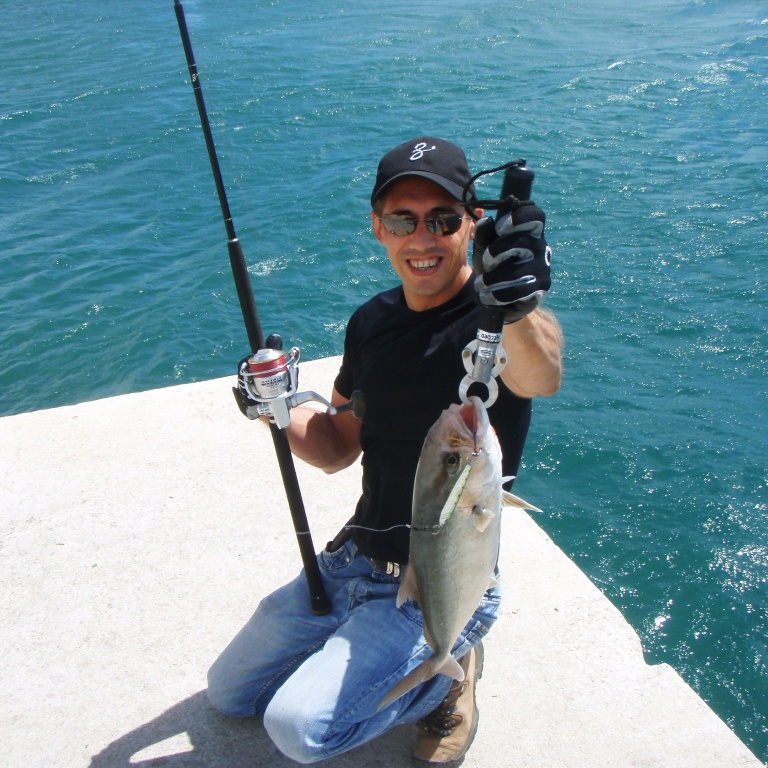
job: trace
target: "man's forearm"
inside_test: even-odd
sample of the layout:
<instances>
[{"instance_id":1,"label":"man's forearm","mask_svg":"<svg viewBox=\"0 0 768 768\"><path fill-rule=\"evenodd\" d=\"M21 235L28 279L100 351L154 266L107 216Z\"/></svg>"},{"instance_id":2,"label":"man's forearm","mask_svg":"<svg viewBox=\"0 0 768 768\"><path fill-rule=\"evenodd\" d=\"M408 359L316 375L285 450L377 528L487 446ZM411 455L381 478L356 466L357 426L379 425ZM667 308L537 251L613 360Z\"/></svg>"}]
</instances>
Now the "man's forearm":
<instances>
[{"instance_id":1,"label":"man's forearm","mask_svg":"<svg viewBox=\"0 0 768 768\"><path fill-rule=\"evenodd\" d=\"M304 405L291 409L291 422L287 430L288 438L292 453L299 459L328 473L332 473L351 465L360 453L359 435L360 421L349 412L331 416L327 412ZM341 403L335 398L334 406Z\"/></svg>"},{"instance_id":2,"label":"man's forearm","mask_svg":"<svg viewBox=\"0 0 768 768\"><path fill-rule=\"evenodd\" d=\"M520 320L504 326L502 343L509 360L501 375L502 382L518 396L529 398L553 395L559 390L562 377L562 333L558 322L552 313L540 307Z\"/></svg>"}]
</instances>

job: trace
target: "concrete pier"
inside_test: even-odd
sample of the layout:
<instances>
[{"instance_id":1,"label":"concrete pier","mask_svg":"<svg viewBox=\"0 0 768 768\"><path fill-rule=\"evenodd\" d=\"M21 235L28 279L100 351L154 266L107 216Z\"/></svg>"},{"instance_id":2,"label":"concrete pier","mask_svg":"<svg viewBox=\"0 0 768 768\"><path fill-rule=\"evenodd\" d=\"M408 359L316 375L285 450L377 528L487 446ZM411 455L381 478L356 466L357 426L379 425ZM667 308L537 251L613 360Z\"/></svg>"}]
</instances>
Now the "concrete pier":
<instances>
[{"instance_id":1,"label":"concrete pier","mask_svg":"<svg viewBox=\"0 0 768 768\"><path fill-rule=\"evenodd\" d=\"M286 767L296 765L278 753L257 721L230 720L210 710L205 697L206 668L253 611L261 596L294 576L301 562L267 428L242 417L233 402L230 377L0 419L0 600L0 765L18 768L165 766ZM478 686L481 727L464 764L470 768L733 767L758 768L762 764L668 665L647 666L638 637L616 609L526 514L509 511L504 520L501 564L506 593L501 616L487 640L485 674ZM360 489L360 465L331 476L296 462L316 547L321 548L351 514ZM332 768L409 766L413 732L411 727L397 729L376 742L325 764ZM328 395L340 360L334 358L301 365L301 387Z\"/></svg>"}]
</instances>

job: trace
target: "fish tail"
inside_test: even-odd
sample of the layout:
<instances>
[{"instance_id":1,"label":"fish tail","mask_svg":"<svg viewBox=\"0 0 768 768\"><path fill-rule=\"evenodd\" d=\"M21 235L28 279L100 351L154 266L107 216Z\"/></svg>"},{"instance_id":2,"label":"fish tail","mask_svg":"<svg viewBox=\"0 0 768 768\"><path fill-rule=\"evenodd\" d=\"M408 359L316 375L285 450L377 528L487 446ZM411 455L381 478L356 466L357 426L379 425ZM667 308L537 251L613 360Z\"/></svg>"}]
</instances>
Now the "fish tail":
<instances>
[{"instance_id":1,"label":"fish tail","mask_svg":"<svg viewBox=\"0 0 768 768\"><path fill-rule=\"evenodd\" d=\"M377 712L420 684L429 680L438 674L444 674L456 680L464 680L465 673L459 664L450 654L442 664L435 663L437 657L433 655L418 666L404 677L398 684L394 686L378 705Z\"/></svg>"}]
</instances>

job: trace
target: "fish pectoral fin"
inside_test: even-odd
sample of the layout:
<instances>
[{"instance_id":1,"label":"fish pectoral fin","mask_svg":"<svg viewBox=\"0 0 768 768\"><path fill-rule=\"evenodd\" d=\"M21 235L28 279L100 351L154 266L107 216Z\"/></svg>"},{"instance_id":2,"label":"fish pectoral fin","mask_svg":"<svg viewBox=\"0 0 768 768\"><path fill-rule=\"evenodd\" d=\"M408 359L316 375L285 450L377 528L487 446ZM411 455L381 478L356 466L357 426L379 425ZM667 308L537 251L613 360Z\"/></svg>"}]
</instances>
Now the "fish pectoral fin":
<instances>
[{"instance_id":1,"label":"fish pectoral fin","mask_svg":"<svg viewBox=\"0 0 768 768\"><path fill-rule=\"evenodd\" d=\"M488 586L487 589L491 589L500 586L500 583L495 576L492 575Z\"/></svg>"},{"instance_id":2,"label":"fish pectoral fin","mask_svg":"<svg viewBox=\"0 0 768 768\"><path fill-rule=\"evenodd\" d=\"M505 490L502 493L502 497L503 505L506 506L516 507L525 510L535 511L543 514L543 510L542 510L519 497Z\"/></svg>"},{"instance_id":3,"label":"fish pectoral fin","mask_svg":"<svg viewBox=\"0 0 768 768\"><path fill-rule=\"evenodd\" d=\"M413 601L420 604L420 596L417 583L415 570L409 562L402 578L400 586L398 590L396 601L396 607L398 608L406 602Z\"/></svg>"},{"instance_id":4,"label":"fish pectoral fin","mask_svg":"<svg viewBox=\"0 0 768 768\"><path fill-rule=\"evenodd\" d=\"M478 506L475 506L472 511L474 525L479 532L484 532L492 519L496 517L496 513L489 509Z\"/></svg>"}]
</instances>

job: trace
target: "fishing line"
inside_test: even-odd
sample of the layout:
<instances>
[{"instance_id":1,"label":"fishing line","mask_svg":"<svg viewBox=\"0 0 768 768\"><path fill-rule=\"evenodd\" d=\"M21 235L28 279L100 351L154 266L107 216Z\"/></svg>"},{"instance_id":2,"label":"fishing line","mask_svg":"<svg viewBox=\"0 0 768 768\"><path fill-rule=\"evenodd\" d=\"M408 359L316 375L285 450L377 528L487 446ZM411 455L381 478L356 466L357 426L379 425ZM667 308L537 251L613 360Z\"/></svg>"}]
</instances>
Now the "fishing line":
<instances>
[{"instance_id":1,"label":"fishing line","mask_svg":"<svg viewBox=\"0 0 768 768\"><path fill-rule=\"evenodd\" d=\"M375 533L385 533L400 528L405 528L419 532L432 532L437 533L442 527L440 524L429 527L417 527L410 524L397 524L384 529L375 528L353 524L345 524L342 529L347 530L357 529ZM301 533L309 534L309 530Z\"/></svg>"},{"instance_id":2,"label":"fishing line","mask_svg":"<svg viewBox=\"0 0 768 768\"><path fill-rule=\"evenodd\" d=\"M377 533L386 533L398 528L405 528L416 531L420 531L435 532L439 531L442 526L438 525L423 528L414 526L411 524L397 524L384 529L380 529L352 524L344 525L345 530L357 529Z\"/></svg>"},{"instance_id":3,"label":"fishing line","mask_svg":"<svg viewBox=\"0 0 768 768\"><path fill-rule=\"evenodd\" d=\"M380 529L354 524L348 524L343 526L344 530L350 530L352 529L363 530L376 533L385 533L400 528L411 528L411 524L397 524L384 529Z\"/></svg>"}]
</instances>

